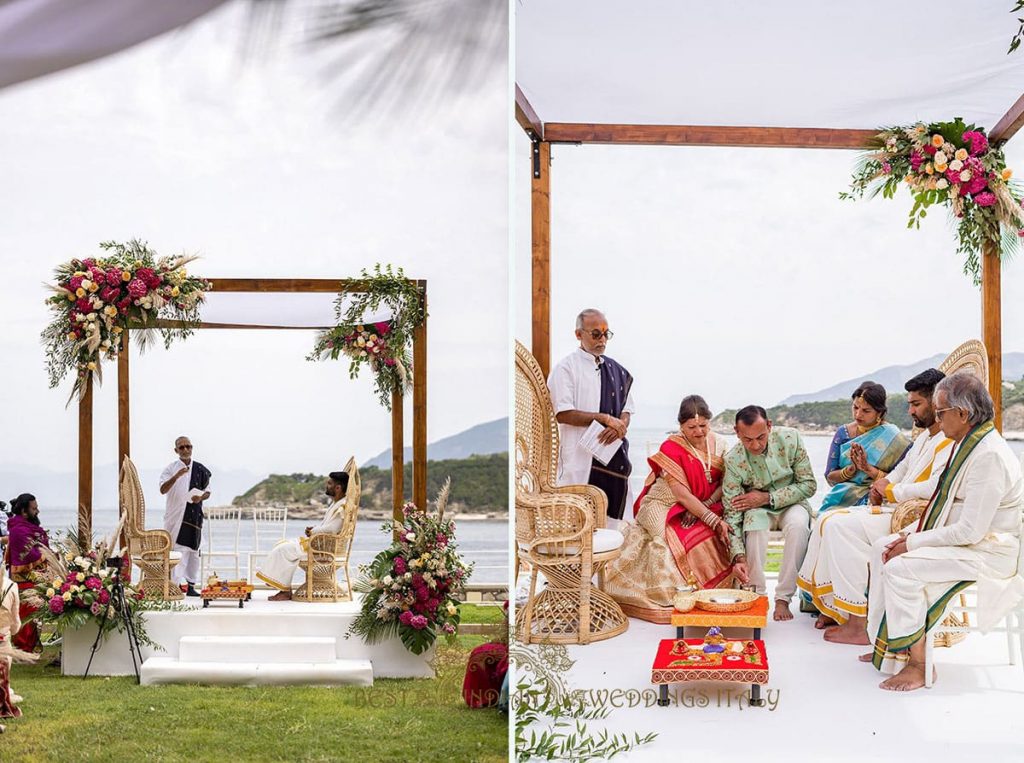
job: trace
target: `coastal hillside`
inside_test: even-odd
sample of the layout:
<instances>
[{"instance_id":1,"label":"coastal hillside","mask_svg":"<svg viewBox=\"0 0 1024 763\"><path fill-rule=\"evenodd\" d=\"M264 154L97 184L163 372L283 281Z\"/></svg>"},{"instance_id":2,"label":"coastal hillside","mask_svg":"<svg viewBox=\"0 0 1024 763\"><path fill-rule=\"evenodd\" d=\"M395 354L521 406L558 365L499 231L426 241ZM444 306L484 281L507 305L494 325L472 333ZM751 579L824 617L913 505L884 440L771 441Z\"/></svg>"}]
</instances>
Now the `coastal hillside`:
<instances>
[{"instance_id":1,"label":"coastal hillside","mask_svg":"<svg viewBox=\"0 0 1024 763\"><path fill-rule=\"evenodd\" d=\"M938 367L946 357L946 352L904 366L890 366L878 369L814 392L794 394L781 401L779 405L793 406L805 402L827 402L847 398L862 381L870 379L882 385L888 390L902 390L906 381L927 368ZM1003 380L1019 380L1024 374L1024 352L1009 352L1003 354Z\"/></svg>"},{"instance_id":2,"label":"coastal hillside","mask_svg":"<svg viewBox=\"0 0 1024 763\"><path fill-rule=\"evenodd\" d=\"M448 506L454 513L487 515L508 514L508 457L506 452L465 458L428 461L427 497L432 501L446 478L451 476L451 491ZM328 503L323 491L326 475L292 474L288 475L272 475L254 485L244 493L234 498L232 505L248 507L288 506L290 515L299 516L308 509L313 517ZM374 514L390 516L392 507L391 470L367 466L360 468L362 493L360 504L360 512L371 518ZM404 473L405 500L411 500L412 464L406 462Z\"/></svg>"},{"instance_id":3,"label":"coastal hillside","mask_svg":"<svg viewBox=\"0 0 1024 763\"><path fill-rule=\"evenodd\" d=\"M775 424L794 427L809 432L832 432L839 426L850 421L850 401L848 397L842 399L827 401L801 402L792 405L780 404L767 409L770 418ZM1024 431L1024 378L1015 382L1003 382L1003 430L1011 432ZM907 431L913 427L907 411L906 393L888 395L887 401L887 420ZM736 409L726 409L712 419L712 427L717 431L732 431L735 419Z\"/></svg>"},{"instance_id":4,"label":"coastal hillside","mask_svg":"<svg viewBox=\"0 0 1024 763\"><path fill-rule=\"evenodd\" d=\"M476 425L459 433L427 444L427 456L429 460L463 459L475 455L486 455L506 452L508 448L508 417ZM368 461L366 465L388 470L391 465L391 449L389 448ZM404 447L404 461L409 462L412 457L412 447Z\"/></svg>"}]
</instances>

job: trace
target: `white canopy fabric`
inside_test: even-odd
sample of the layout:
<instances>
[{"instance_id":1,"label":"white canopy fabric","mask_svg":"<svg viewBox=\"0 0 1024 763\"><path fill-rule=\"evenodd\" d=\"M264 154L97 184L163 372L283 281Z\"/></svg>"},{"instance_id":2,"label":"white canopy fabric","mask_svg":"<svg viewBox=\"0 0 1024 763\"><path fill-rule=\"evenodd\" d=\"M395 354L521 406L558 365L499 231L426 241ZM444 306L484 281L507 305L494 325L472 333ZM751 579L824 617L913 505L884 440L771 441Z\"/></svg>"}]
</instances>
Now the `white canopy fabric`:
<instances>
[{"instance_id":1,"label":"white canopy fabric","mask_svg":"<svg viewBox=\"0 0 1024 763\"><path fill-rule=\"evenodd\" d=\"M223 4L225 0L8 0L0 3L0 89L110 55L185 24Z\"/></svg>"},{"instance_id":2,"label":"white canopy fabric","mask_svg":"<svg viewBox=\"0 0 1024 763\"><path fill-rule=\"evenodd\" d=\"M934 0L831 2L816 0L735 0L719 3L682 0L516 0L516 81L543 122L840 128L869 129L918 121L940 121L960 116L990 130L1024 92L1024 47L1007 56L1009 44L1019 25L1010 0Z\"/></svg>"},{"instance_id":3,"label":"white canopy fabric","mask_svg":"<svg viewBox=\"0 0 1024 763\"><path fill-rule=\"evenodd\" d=\"M245 326L266 326L300 328L329 328L337 324L334 306L337 295L328 293L246 293L213 291L207 294L205 303L200 309L201 320L206 323ZM370 314L363 314L362 319L368 322L387 320L391 317L391 311L385 307ZM345 308L349 307L346 299Z\"/></svg>"}]
</instances>

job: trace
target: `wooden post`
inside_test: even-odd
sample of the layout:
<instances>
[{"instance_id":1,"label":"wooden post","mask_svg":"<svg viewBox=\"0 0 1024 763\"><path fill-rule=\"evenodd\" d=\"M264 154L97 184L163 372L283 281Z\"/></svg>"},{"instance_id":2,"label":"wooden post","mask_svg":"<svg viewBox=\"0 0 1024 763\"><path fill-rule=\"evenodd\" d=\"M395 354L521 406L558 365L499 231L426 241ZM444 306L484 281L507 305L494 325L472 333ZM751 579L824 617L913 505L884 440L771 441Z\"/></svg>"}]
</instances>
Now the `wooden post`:
<instances>
[{"instance_id":1,"label":"wooden post","mask_svg":"<svg viewBox=\"0 0 1024 763\"><path fill-rule=\"evenodd\" d=\"M91 546L92 521L93 433L93 381L90 374L85 380L85 390L79 401L79 453L78 476L78 532L80 541L87 546Z\"/></svg>"},{"instance_id":2,"label":"wooden post","mask_svg":"<svg viewBox=\"0 0 1024 763\"><path fill-rule=\"evenodd\" d=\"M130 410L129 367L129 333L126 329L121 335L121 345L118 355L118 456L117 460L118 484L120 486L120 471L125 457L130 455ZM119 518L123 509L119 501Z\"/></svg>"},{"instance_id":3,"label":"wooden post","mask_svg":"<svg viewBox=\"0 0 1024 763\"><path fill-rule=\"evenodd\" d=\"M419 509L425 510L427 505L427 323L426 314L427 304L426 281L421 281L424 316L423 322L414 331L413 342L413 501Z\"/></svg>"},{"instance_id":4,"label":"wooden post","mask_svg":"<svg viewBox=\"0 0 1024 763\"><path fill-rule=\"evenodd\" d=\"M531 166L532 188L532 336L531 350L542 372L546 377L550 370L550 151L551 143L544 141L533 141L532 146Z\"/></svg>"},{"instance_id":5,"label":"wooden post","mask_svg":"<svg viewBox=\"0 0 1024 763\"><path fill-rule=\"evenodd\" d=\"M1001 276L1000 247L998 241L987 241L983 244L982 255L982 335L987 351L989 371L988 387L994 403L994 424L1001 431L1002 421L1002 369L1001 346Z\"/></svg>"},{"instance_id":6,"label":"wooden post","mask_svg":"<svg viewBox=\"0 0 1024 763\"><path fill-rule=\"evenodd\" d=\"M404 395L397 389L392 392L392 474L393 518L396 524L393 534L396 541L398 534L398 528L404 517L402 510L404 503L404 435L403 431L404 423Z\"/></svg>"}]
</instances>

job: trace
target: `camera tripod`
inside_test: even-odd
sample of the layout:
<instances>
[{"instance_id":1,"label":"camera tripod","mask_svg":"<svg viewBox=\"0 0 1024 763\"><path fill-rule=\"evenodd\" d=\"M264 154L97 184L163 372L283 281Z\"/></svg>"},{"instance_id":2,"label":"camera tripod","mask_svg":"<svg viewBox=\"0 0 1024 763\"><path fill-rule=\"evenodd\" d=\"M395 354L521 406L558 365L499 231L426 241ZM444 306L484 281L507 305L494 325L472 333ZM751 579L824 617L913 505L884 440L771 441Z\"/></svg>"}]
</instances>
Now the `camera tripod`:
<instances>
[{"instance_id":1,"label":"camera tripod","mask_svg":"<svg viewBox=\"0 0 1024 763\"><path fill-rule=\"evenodd\" d=\"M131 656L137 684L141 683L140 666L142 660L140 643L133 623L121 579L120 568L114 568L114 581L110 599L107 604L94 641L92 645L89 660L82 679L88 676L92 661L98 649L103 636L105 624L110 616L110 611L113 607L115 617L120 617L127 636L129 649Z\"/></svg>"}]
</instances>

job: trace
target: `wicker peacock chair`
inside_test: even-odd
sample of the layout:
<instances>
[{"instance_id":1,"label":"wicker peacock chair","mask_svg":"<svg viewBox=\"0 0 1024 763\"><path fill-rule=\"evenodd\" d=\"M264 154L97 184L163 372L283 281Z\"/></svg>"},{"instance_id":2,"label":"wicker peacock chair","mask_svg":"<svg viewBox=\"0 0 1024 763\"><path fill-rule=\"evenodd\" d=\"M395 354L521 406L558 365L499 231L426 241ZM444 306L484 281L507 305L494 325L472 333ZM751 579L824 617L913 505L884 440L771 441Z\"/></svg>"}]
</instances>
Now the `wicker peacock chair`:
<instances>
[{"instance_id":1,"label":"wicker peacock chair","mask_svg":"<svg viewBox=\"0 0 1024 763\"><path fill-rule=\"evenodd\" d=\"M135 466L129 457L125 456L121 468L120 499L125 520L124 532L131 560L139 567L141 574L139 586L147 595L169 601L182 599L184 595L179 586L171 582L171 570L180 562L181 554L172 550L172 540L169 533L163 529L145 530L145 501L140 479Z\"/></svg>"},{"instance_id":2,"label":"wicker peacock chair","mask_svg":"<svg viewBox=\"0 0 1024 763\"><path fill-rule=\"evenodd\" d=\"M299 566L306 574L306 581L292 593L295 600L313 602L332 602L353 600L349 565L361 493L360 476L354 458L350 458L343 470L349 475L342 528L338 534L316 533L310 537L306 546L306 557L299 560ZM345 570L344 592L340 588L337 577L338 570Z\"/></svg>"},{"instance_id":3,"label":"wicker peacock chair","mask_svg":"<svg viewBox=\"0 0 1024 763\"><path fill-rule=\"evenodd\" d=\"M605 528L607 500L603 492L589 485L555 486L559 443L557 423L543 374L531 353L518 341L516 345L515 410L515 533L520 558L531 568L528 600L516 612L517 638L525 643L585 644L617 636L628 629L628 620L617 603L592 582L605 564L619 556L622 535ZM547 585L537 591L538 573L543 573ZM604 536L617 536L618 542Z\"/></svg>"}]
</instances>

